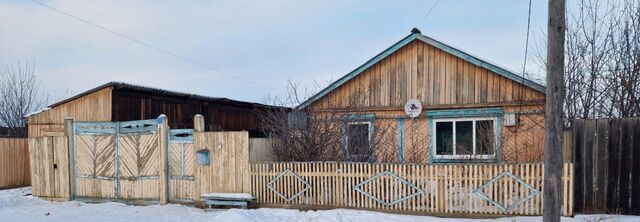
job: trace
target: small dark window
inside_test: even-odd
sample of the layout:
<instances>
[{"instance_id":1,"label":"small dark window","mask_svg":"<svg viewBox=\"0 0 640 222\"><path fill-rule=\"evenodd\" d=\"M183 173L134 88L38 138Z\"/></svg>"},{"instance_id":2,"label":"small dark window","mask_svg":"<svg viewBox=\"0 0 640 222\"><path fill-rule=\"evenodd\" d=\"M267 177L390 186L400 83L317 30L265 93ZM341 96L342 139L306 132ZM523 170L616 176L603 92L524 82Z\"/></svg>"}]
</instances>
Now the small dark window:
<instances>
[{"instance_id":1,"label":"small dark window","mask_svg":"<svg viewBox=\"0 0 640 222\"><path fill-rule=\"evenodd\" d=\"M452 155L453 153L453 123L451 122L436 122L436 153L439 155Z\"/></svg>"},{"instance_id":2,"label":"small dark window","mask_svg":"<svg viewBox=\"0 0 640 222\"><path fill-rule=\"evenodd\" d=\"M456 129L456 146L455 144L456 151L456 155L473 155L473 121L455 121Z\"/></svg>"},{"instance_id":3,"label":"small dark window","mask_svg":"<svg viewBox=\"0 0 640 222\"><path fill-rule=\"evenodd\" d=\"M370 128L371 126L369 122L364 123L348 123L348 147L350 156L355 157L359 157L357 158L361 157L365 158L369 156L371 148L370 139Z\"/></svg>"},{"instance_id":4,"label":"small dark window","mask_svg":"<svg viewBox=\"0 0 640 222\"><path fill-rule=\"evenodd\" d=\"M494 125L492 120L482 120L476 122L476 153L480 155L489 155L494 154L495 139L494 130Z\"/></svg>"}]
</instances>

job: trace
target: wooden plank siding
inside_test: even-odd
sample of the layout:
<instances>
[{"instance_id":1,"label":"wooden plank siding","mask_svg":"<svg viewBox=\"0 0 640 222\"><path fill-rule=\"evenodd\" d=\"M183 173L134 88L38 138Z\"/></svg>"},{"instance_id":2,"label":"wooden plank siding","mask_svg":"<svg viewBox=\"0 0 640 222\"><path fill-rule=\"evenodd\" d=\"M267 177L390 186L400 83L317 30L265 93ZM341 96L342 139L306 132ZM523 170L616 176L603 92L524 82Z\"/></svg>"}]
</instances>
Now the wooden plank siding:
<instances>
[{"instance_id":1,"label":"wooden plank siding","mask_svg":"<svg viewBox=\"0 0 640 222\"><path fill-rule=\"evenodd\" d=\"M25 186L30 185L29 156L28 147L28 142L26 138L0 138L0 189L3 188Z\"/></svg>"},{"instance_id":2,"label":"wooden plank siding","mask_svg":"<svg viewBox=\"0 0 640 222\"><path fill-rule=\"evenodd\" d=\"M312 109L320 110L329 109L352 108L356 106L360 108L379 108L384 107L401 109L406 101L413 98L419 99L425 108L452 105L465 105L481 107L488 103L493 104L513 104L521 102L542 104L545 95L540 92L466 61L423 42L415 40L366 70L354 78L335 89L319 100L312 104ZM360 98L358 104L352 101L356 95Z\"/></svg>"},{"instance_id":3,"label":"wooden plank siding","mask_svg":"<svg viewBox=\"0 0 640 222\"><path fill-rule=\"evenodd\" d=\"M259 120L256 113L257 109L250 105L216 103L198 100L175 97L153 95L146 93L136 92L128 90L115 90L113 94L113 104L112 121L128 121L146 119L153 119L157 117L161 114L165 114L169 121L169 126L173 129L189 129L193 128L193 115L200 114L206 116L205 125L207 131L230 131L247 130L254 134L258 134L260 129Z\"/></svg>"},{"instance_id":4,"label":"wooden plank siding","mask_svg":"<svg viewBox=\"0 0 640 222\"><path fill-rule=\"evenodd\" d=\"M640 127L640 118L621 118L617 119L585 119L573 120L571 142L575 163L575 211L579 213L592 214L623 214L640 215L640 194L637 190L640 186Z\"/></svg>"},{"instance_id":5,"label":"wooden plank siding","mask_svg":"<svg viewBox=\"0 0 640 222\"><path fill-rule=\"evenodd\" d=\"M51 109L32 115L28 117L28 137L55 136L62 136L64 118L70 117L77 121L93 121L97 122L122 121L131 121L156 118L161 114L165 114L168 118L171 129L188 129L193 128L193 116L197 114L207 116L205 129L209 131L248 131L251 137L263 137L258 114L264 110L269 109L279 109L284 107L274 107L255 103L231 100L230 99L201 96L121 83L108 83L53 105Z\"/></svg>"},{"instance_id":6,"label":"wooden plank siding","mask_svg":"<svg viewBox=\"0 0 640 222\"><path fill-rule=\"evenodd\" d=\"M37 114L28 117L28 137L39 137L44 136L43 133L47 131L58 131L62 132L65 117L72 117L77 121L111 121L112 93L112 89L108 87L86 95Z\"/></svg>"}]
</instances>

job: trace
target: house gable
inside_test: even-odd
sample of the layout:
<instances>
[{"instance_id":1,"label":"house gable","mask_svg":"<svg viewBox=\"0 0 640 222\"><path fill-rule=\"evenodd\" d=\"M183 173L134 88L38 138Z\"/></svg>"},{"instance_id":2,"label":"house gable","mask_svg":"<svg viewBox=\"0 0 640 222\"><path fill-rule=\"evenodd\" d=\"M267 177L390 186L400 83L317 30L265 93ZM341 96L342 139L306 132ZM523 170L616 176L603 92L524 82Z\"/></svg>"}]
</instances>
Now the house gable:
<instances>
[{"instance_id":1,"label":"house gable","mask_svg":"<svg viewBox=\"0 0 640 222\"><path fill-rule=\"evenodd\" d=\"M378 108L382 107L395 108L402 107L407 100L414 98L420 100L425 107L453 105L471 105L515 103L526 101L543 101L545 87L499 67L416 32L404 38L350 73L344 76L303 103L298 108L310 108L328 109L361 107L362 108Z\"/></svg>"}]
</instances>

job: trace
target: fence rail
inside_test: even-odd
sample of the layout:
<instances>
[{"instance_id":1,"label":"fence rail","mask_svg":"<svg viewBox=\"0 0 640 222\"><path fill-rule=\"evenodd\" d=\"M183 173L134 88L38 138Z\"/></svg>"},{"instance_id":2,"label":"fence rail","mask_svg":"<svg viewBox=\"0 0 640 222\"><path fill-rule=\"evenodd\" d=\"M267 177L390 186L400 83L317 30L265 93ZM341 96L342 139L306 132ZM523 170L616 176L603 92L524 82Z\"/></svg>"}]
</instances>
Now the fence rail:
<instances>
[{"instance_id":1,"label":"fence rail","mask_svg":"<svg viewBox=\"0 0 640 222\"><path fill-rule=\"evenodd\" d=\"M400 211L426 212L436 214L450 214L463 213L486 214L536 215L542 215L543 164L479 165L426 165L319 162L296 162L294 163L279 163L251 164L251 176L252 192L257 198L257 203L261 205L287 205L301 207L307 205ZM573 201L573 164L565 163L563 170L563 207L562 211L564 215L572 215Z\"/></svg>"},{"instance_id":2,"label":"fence rail","mask_svg":"<svg viewBox=\"0 0 640 222\"><path fill-rule=\"evenodd\" d=\"M29 163L28 143L26 138L0 138L0 188L16 187L21 186L26 186L30 184Z\"/></svg>"}]
</instances>

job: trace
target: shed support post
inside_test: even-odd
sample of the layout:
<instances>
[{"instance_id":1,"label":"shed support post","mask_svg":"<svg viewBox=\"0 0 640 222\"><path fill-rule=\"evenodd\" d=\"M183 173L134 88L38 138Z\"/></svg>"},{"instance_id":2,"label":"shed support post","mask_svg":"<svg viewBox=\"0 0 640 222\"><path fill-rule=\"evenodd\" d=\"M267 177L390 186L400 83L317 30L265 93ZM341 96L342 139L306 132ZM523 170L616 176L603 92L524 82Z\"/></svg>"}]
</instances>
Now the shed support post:
<instances>
[{"instance_id":1,"label":"shed support post","mask_svg":"<svg viewBox=\"0 0 640 222\"><path fill-rule=\"evenodd\" d=\"M74 120L73 118L68 117L64 119L64 131L67 138L68 146L68 162L69 166L68 167L69 171L68 176L69 174L69 200L73 200L76 199L75 178L76 178L75 169L75 153Z\"/></svg>"},{"instance_id":2,"label":"shed support post","mask_svg":"<svg viewBox=\"0 0 640 222\"><path fill-rule=\"evenodd\" d=\"M161 162L160 175L160 204L164 205L168 203L169 195L169 178L168 171L169 173L168 158L168 134L169 128L166 115L162 114L157 118L158 128L158 145L160 149L160 158Z\"/></svg>"}]
</instances>

